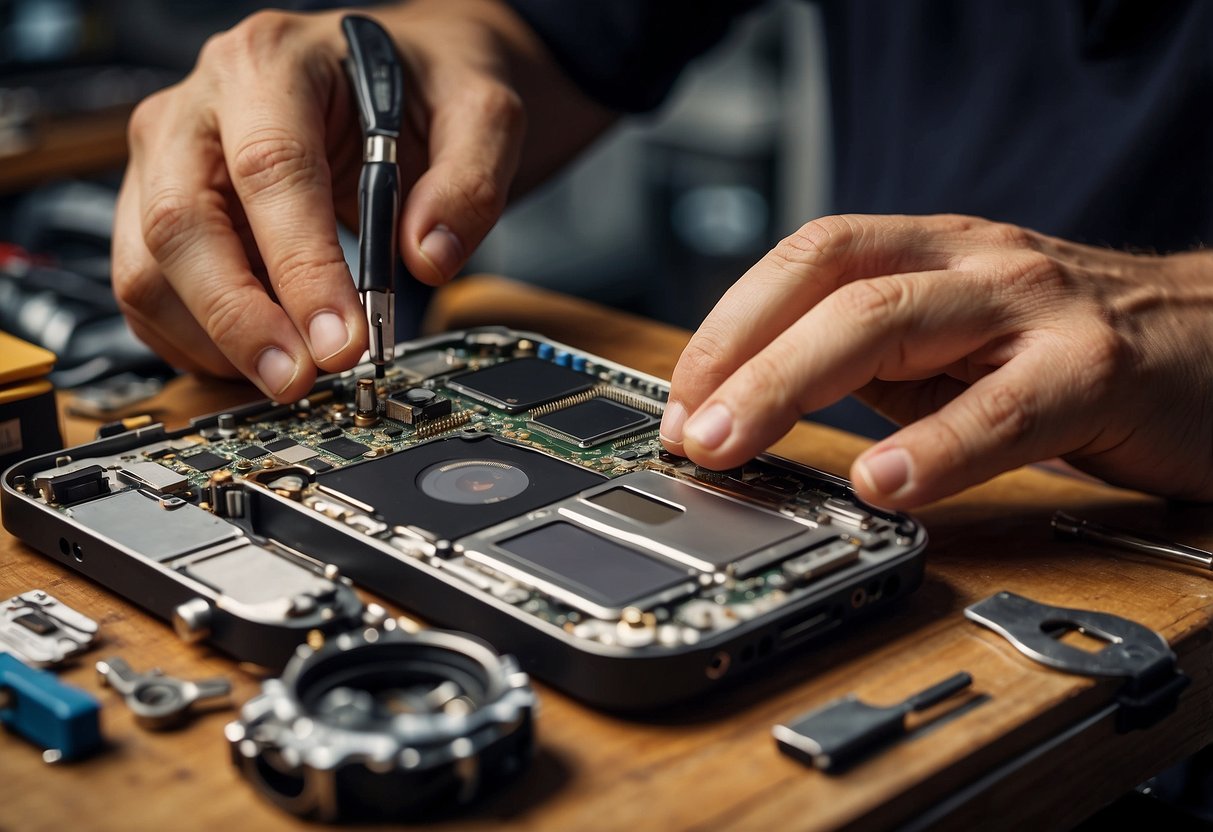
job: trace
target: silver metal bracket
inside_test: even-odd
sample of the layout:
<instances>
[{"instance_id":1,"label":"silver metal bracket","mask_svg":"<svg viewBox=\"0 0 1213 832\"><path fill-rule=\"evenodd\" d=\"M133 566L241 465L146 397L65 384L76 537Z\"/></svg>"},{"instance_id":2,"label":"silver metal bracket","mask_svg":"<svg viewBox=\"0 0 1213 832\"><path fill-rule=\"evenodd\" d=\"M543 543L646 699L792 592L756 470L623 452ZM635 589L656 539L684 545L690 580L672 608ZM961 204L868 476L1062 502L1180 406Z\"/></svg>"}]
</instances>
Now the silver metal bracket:
<instances>
[{"instance_id":1,"label":"silver metal bracket","mask_svg":"<svg viewBox=\"0 0 1213 832\"><path fill-rule=\"evenodd\" d=\"M37 667L52 667L89 648L97 636L98 626L96 622L64 604L42 590L32 590L0 602L0 651L10 652L29 665Z\"/></svg>"},{"instance_id":2,"label":"silver metal bracket","mask_svg":"<svg viewBox=\"0 0 1213 832\"><path fill-rule=\"evenodd\" d=\"M1110 613L1049 606L1003 590L965 609L965 617L1003 636L1020 652L1037 662L1066 673L1101 678L1123 679L1125 683L1118 694L1117 730L1122 732L1151 726L1174 710L1180 693L1191 681L1178 669L1175 654L1160 634L1136 622ZM1102 649L1090 652L1063 642L1058 638L1072 630L1107 643Z\"/></svg>"}]
</instances>

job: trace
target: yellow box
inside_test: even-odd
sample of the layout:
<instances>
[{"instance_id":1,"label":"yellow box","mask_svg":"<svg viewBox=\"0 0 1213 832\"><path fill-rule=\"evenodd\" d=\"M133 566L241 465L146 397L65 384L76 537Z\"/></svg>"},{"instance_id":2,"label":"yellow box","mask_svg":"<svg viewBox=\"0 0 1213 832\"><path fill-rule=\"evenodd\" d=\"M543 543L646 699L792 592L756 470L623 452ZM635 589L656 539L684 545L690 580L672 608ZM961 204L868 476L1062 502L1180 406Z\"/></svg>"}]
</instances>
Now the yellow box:
<instances>
[{"instance_id":1,"label":"yellow box","mask_svg":"<svg viewBox=\"0 0 1213 832\"><path fill-rule=\"evenodd\" d=\"M22 459L53 451L63 447L52 383L45 378L56 360L54 354L0 331L0 470Z\"/></svg>"}]
</instances>

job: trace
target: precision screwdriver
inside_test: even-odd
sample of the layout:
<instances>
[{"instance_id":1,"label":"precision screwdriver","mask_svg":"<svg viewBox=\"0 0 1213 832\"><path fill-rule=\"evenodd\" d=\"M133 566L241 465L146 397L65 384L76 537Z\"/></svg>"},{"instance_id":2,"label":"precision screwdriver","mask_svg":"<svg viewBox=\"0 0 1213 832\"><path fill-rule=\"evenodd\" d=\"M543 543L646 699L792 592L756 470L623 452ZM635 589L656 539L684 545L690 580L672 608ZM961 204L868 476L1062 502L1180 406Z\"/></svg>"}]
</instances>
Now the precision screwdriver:
<instances>
[{"instance_id":1,"label":"precision screwdriver","mask_svg":"<svg viewBox=\"0 0 1213 832\"><path fill-rule=\"evenodd\" d=\"M396 263L398 256L398 230L401 194L397 152L403 105L403 71L393 43L384 29L371 18L350 14L342 19L342 29L349 47L349 56L345 63L357 103L365 139L362 171L359 186L359 265L357 286L362 298L369 329L369 357L375 368L375 378L384 378L386 364L393 358L395 342L394 317Z\"/></svg>"},{"instance_id":2,"label":"precision screwdriver","mask_svg":"<svg viewBox=\"0 0 1213 832\"><path fill-rule=\"evenodd\" d=\"M1213 553L1142 533L1133 532L1078 518L1058 510L1052 517L1051 525L1058 538L1087 541L1104 546L1115 547L1172 561L1194 565L1213 572Z\"/></svg>"}]
</instances>

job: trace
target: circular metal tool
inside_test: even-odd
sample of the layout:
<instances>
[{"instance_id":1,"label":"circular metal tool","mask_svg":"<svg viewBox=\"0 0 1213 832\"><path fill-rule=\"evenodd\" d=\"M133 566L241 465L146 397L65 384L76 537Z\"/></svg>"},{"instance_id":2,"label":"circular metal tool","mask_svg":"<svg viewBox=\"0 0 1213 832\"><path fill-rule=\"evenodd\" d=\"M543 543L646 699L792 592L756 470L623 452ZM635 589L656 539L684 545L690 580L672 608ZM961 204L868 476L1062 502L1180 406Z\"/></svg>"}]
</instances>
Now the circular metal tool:
<instances>
[{"instance_id":1,"label":"circular metal tool","mask_svg":"<svg viewBox=\"0 0 1213 832\"><path fill-rule=\"evenodd\" d=\"M537 698L513 657L500 657L483 642L461 634L434 630L410 633L394 628L343 633L317 651L302 646L279 679L265 681L262 693L244 705L239 718L225 728L235 765L270 799L293 814L324 821L383 818L402 819L463 804L522 770L533 755L533 714Z\"/></svg>"}]
</instances>

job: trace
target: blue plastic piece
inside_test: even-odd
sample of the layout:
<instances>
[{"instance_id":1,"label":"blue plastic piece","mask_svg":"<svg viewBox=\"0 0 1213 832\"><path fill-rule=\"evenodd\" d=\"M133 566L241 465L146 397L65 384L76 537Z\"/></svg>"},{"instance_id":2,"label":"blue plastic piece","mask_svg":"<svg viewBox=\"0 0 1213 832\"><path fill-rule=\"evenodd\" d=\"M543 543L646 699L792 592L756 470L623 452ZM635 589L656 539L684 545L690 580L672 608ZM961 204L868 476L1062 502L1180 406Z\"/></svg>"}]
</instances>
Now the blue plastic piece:
<instances>
[{"instance_id":1,"label":"blue plastic piece","mask_svg":"<svg viewBox=\"0 0 1213 832\"><path fill-rule=\"evenodd\" d=\"M537 358L544 360L551 360L554 353L554 349L552 345L547 343L540 343L537 348Z\"/></svg>"},{"instance_id":2,"label":"blue plastic piece","mask_svg":"<svg viewBox=\"0 0 1213 832\"><path fill-rule=\"evenodd\" d=\"M61 760L71 760L86 756L102 744L99 722L99 701L83 690L61 683L53 673L29 667L10 654L0 652L0 692L7 694L7 706L0 709L0 723L43 748L57 750Z\"/></svg>"},{"instance_id":3,"label":"blue plastic piece","mask_svg":"<svg viewBox=\"0 0 1213 832\"><path fill-rule=\"evenodd\" d=\"M570 362L570 354L566 351L557 351L553 362L559 366L568 366Z\"/></svg>"},{"instance_id":4,"label":"blue plastic piece","mask_svg":"<svg viewBox=\"0 0 1213 832\"><path fill-rule=\"evenodd\" d=\"M578 372L585 372L587 360L584 356L573 356L571 365L572 369Z\"/></svg>"}]
</instances>

